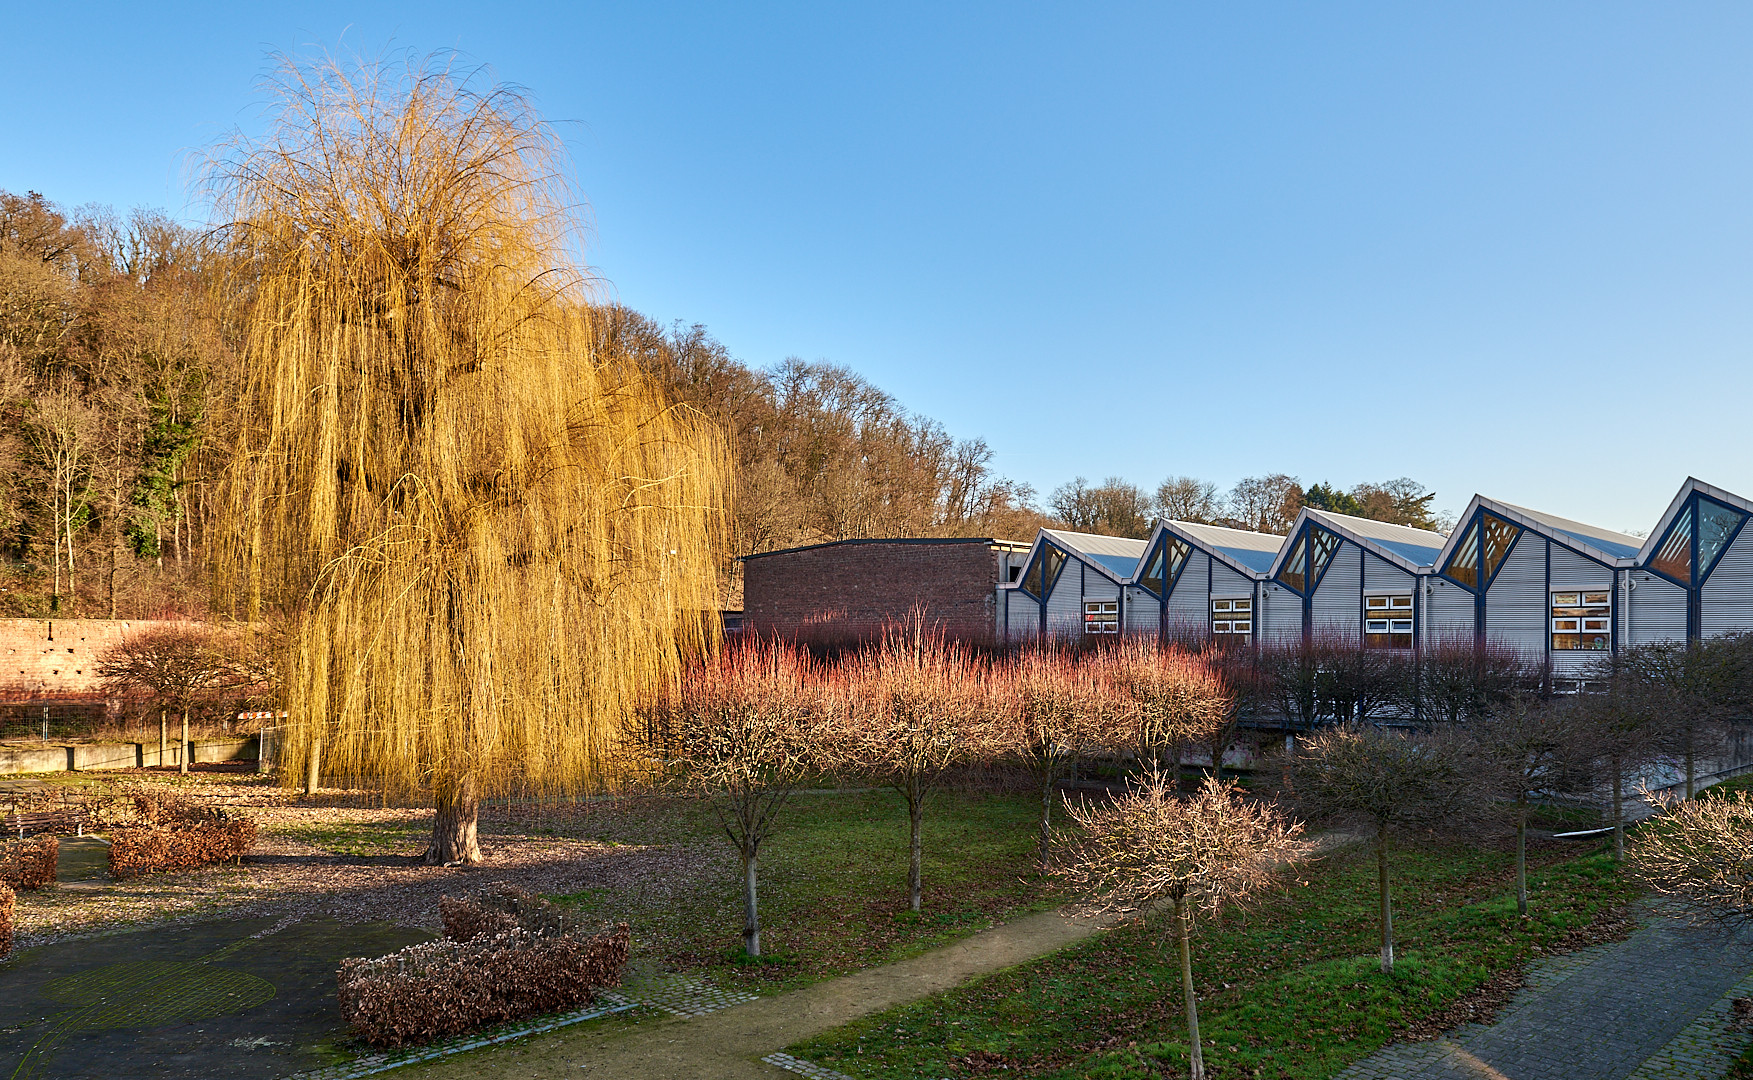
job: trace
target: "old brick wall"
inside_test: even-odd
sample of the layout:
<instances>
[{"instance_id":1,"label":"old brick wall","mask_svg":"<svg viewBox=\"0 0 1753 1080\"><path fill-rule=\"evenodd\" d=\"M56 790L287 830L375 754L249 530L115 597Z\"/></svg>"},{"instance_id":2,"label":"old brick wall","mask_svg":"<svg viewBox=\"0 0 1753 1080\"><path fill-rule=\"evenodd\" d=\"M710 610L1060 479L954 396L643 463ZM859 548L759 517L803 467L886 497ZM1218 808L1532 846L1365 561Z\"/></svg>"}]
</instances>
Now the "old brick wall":
<instances>
[{"instance_id":1,"label":"old brick wall","mask_svg":"<svg viewBox=\"0 0 1753 1080\"><path fill-rule=\"evenodd\" d=\"M60 620L0 619L0 700L22 700L82 696L99 692L96 664L103 650L129 636L153 627L177 624L144 620Z\"/></svg>"},{"instance_id":2,"label":"old brick wall","mask_svg":"<svg viewBox=\"0 0 1753 1080\"><path fill-rule=\"evenodd\" d=\"M880 637L885 627L905 620L916 606L923 606L927 619L953 637L982 642L995 636L994 590L998 572L998 555L986 541L923 544L871 541L818 547L751 558L744 562L744 616L747 632L829 642L848 639L870 640Z\"/></svg>"}]
</instances>

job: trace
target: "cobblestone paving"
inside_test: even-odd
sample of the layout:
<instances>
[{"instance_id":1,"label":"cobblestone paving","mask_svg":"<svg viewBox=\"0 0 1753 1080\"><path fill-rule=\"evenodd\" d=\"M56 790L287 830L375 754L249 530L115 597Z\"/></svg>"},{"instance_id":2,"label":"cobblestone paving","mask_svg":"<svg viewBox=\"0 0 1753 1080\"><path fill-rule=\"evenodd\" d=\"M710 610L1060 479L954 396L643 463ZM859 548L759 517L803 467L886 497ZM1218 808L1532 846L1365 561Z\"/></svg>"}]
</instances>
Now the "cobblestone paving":
<instances>
[{"instance_id":1,"label":"cobblestone paving","mask_svg":"<svg viewBox=\"0 0 1753 1080\"><path fill-rule=\"evenodd\" d=\"M1729 1000L1753 989L1753 933L1730 937L1714 929L1693 928L1657 918L1625 940L1534 963L1524 988L1491 1025L1466 1025L1438 1040L1393 1045L1337 1074L1340 1080L1716 1080L1751 1036L1729 1028Z\"/></svg>"},{"instance_id":2,"label":"cobblestone paving","mask_svg":"<svg viewBox=\"0 0 1753 1080\"><path fill-rule=\"evenodd\" d=\"M764 1062L792 1072L798 1073L813 1080L854 1080L847 1075L783 1053L774 1053L760 1059Z\"/></svg>"},{"instance_id":3,"label":"cobblestone paving","mask_svg":"<svg viewBox=\"0 0 1753 1080\"><path fill-rule=\"evenodd\" d=\"M603 994L605 1000L647 1005L686 1018L700 1017L722 1009L758 999L756 995L744 991L720 988L699 976L677 974L630 982L619 991Z\"/></svg>"}]
</instances>

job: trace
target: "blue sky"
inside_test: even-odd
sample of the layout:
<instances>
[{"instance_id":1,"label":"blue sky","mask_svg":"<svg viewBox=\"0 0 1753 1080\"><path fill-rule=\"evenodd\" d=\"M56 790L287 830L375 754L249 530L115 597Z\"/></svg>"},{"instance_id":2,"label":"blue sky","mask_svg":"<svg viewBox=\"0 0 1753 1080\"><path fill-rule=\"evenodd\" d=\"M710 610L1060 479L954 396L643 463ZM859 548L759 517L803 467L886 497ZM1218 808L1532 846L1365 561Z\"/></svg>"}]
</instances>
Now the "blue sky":
<instances>
[{"instance_id":1,"label":"blue sky","mask_svg":"<svg viewBox=\"0 0 1753 1080\"><path fill-rule=\"evenodd\" d=\"M191 218L184 158L236 125L250 126L270 50L455 48L529 90L567 137L592 220L590 259L612 296L662 320L702 321L742 359L765 366L790 355L845 363L959 435L987 438L1002 472L1048 490L1071 477L1119 474L1149 486L1173 472L1219 481L1276 470L1340 484L1411 474L1456 512L1474 491L1611 527L1648 529L1686 474L1753 496L1747 427L1753 372L1753 7L1703 4L751 5L431 3L416 5L18 5L0 43L0 189L35 189L63 203L154 204Z\"/></svg>"}]
</instances>

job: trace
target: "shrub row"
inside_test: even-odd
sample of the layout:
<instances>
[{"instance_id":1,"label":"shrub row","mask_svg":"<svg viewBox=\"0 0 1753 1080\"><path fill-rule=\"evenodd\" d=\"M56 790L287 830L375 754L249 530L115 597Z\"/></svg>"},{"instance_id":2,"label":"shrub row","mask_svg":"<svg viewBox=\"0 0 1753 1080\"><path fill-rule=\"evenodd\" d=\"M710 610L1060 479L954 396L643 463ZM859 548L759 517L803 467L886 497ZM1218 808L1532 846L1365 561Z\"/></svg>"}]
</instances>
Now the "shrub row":
<instances>
[{"instance_id":1,"label":"shrub row","mask_svg":"<svg viewBox=\"0 0 1753 1080\"><path fill-rule=\"evenodd\" d=\"M15 891L8 885L0 882L0 960L11 954L13 943L13 936L15 897Z\"/></svg>"},{"instance_id":2,"label":"shrub row","mask_svg":"<svg viewBox=\"0 0 1753 1080\"><path fill-rule=\"evenodd\" d=\"M6 843L0 849L0 881L17 890L35 890L55 882L58 858L58 839L53 836L40 836Z\"/></svg>"},{"instance_id":3,"label":"shrub row","mask_svg":"<svg viewBox=\"0 0 1753 1080\"><path fill-rule=\"evenodd\" d=\"M240 857L250 849L256 839L256 824L248 818L224 821L209 821L172 827L148 827L117 829L112 832L109 859L111 875L119 880L146 873L187 870Z\"/></svg>"},{"instance_id":4,"label":"shrub row","mask_svg":"<svg viewBox=\"0 0 1753 1080\"><path fill-rule=\"evenodd\" d=\"M467 941L483 934L497 934L515 928L546 936L587 932L586 926L576 915L537 896L508 885L499 885L476 893L471 900L442 896L439 903L445 938L454 941Z\"/></svg>"},{"instance_id":5,"label":"shrub row","mask_svg":"<svg viewBox=\"0 0 1753 1080\"><path fill-rule=\"evenodd\" d=\"M375 1047L388 1047L427 1042L492 1024L587 1005L601 988L617 985L628 957L629 929L626 923L593 936L575 932L542 933L516 924L507 929L486 929L518 916L477 903L471 913L453 901L446 912L446 931L471 934L463 940L446 939L414 945L379 959L345 959L338 970L338 996L342 1013L357 1034Z\"/></svg>"}]
</instances>

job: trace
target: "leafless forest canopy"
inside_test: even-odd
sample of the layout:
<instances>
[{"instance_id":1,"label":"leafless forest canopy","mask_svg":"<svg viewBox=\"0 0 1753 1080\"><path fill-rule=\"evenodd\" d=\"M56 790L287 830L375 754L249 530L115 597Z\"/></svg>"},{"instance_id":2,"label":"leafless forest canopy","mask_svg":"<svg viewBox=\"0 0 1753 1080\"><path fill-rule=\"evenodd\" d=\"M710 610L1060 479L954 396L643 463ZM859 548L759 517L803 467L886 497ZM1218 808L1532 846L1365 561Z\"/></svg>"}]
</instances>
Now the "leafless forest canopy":
<instances>
[{"instance_id":1,"label":"leafless forest canopy","mask_svg":"<svg viewBox=\"0 0 1753 1080\"><path fill-rule=\"evenodd\" d=\"M0 600L0 617L144 617L207 613L206 551L215 520L213 485L235 438L243 329L255 283L251 266L222 230L194 230L157 211L116 212L102 207L64 208L39 195L0 192ZM980 438L958 438L844 366L792 358L766 370L734 358L702 325L665 324L623 306L601 306L593 312L603 362L636 363L729 431L736 464L730 554L740 555L853 536L990 536L1029 539L1041 524L1142 537L1153 514L1272 531L1284 528L1303 504L1413 525L1440 525L1430 510L1431 493L1407 478L1343 490L1282 474L1244 479L1227 491L1194 477L1170 476L1152 492L1116 476L1094 485L1079 477L1040 500L1033 488L995 474L990 447ZM723 568L725 602L740 604L734 563Z\"/></svg>"}]
</instances>

